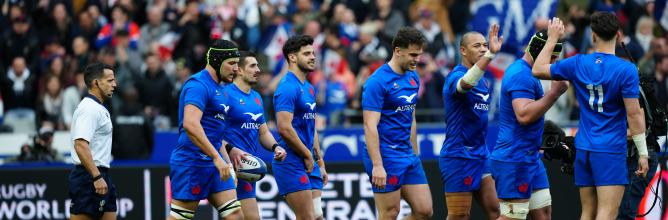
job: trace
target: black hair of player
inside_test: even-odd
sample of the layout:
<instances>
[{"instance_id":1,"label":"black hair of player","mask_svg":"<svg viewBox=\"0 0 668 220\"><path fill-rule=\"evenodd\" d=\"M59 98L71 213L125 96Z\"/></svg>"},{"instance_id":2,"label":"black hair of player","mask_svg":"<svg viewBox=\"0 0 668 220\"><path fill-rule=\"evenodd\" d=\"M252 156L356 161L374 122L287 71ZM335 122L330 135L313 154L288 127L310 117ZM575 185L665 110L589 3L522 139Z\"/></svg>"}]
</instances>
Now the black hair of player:
<instances>
[{"instance_id":1,"label":"black hair of player","mask_svg":"<svg viewBox=\"0 0 668 220\"><path fill-rule=\"evenodd\" d=\"M305 35L295 35L297 36L290 37L285 43L282 48L283 55L285 59L289 62L288 55L291 54L298 53L302 47L310 45L314 44L313 43L313 39L311 36Z\"/></svg>"},{"instance_id":2,"label":"black hair of player","mask_svg":"<svg viewBox=\"0 0 668 220\"><path fill-rule=\"evenodd\" d=\"M425 46L427 41L424 35L418 30L412 27L402 27L395 36L392 42L392 47L393 49L398 47L404 49L408 48L411 45L416 45L422 48Z\"/></svg>"},{"instance_id":3,"label":"black hair of player","mask_svg":"<svg viewBox=\"0 0 668 220\"><path fill-rule=\"evenodd\" d=\"M246 58L255 58L256 56L256 54L254 52L250 51L240 51L240 56L238 64L239 68L243 68L246 64L247 63Z\"/></svg>"},{"instance_id":4,"label":"black hair of player","mask_svg":"<svg viewBox=\"0 0 668 220\"><path fill-rule=\"evenodd\" d=\"M85 68L84 73L84 79L85 83L88 88L92 88L92 84L93 80L100 79L103 77L105 68L113 71L113 68L105 64L101 63L97 62L99 63L94 63L90 64Z\"/></svg>"},{"instance_id":5,"label":"black hair of player","mask_svg":"<svg viewBox=\"0 0 668 220\"><path fill-rule=\"evenodd\" d=\"M614 14L610 12L596 12L591 15L591 21L590 25L593 32L604 41L609 41L614 39L616 35L618 30L620 30L621 26L620 22Z\"/></svg>"}]
</instances>

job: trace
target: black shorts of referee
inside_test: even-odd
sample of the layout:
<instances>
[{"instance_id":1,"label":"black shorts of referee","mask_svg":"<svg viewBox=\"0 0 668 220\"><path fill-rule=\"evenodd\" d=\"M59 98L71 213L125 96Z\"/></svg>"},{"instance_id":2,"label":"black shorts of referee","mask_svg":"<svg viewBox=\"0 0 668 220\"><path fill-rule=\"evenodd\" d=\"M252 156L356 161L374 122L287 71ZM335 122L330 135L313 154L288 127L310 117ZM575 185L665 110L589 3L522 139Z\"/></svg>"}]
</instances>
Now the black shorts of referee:
<instances>
[{"instance_id":1,"label":"black shorts of referee","mask_svg":"<svg viewBox=\"0 0 668 220\"><path fill-rule=\"evenodd\" d=\"M108 172L108 168L104 167L98 167L99 170L108 187L108 192L104 195L96 194L93 182L93 178L82 165L77 165L70 173L68 183L69 181L69 196L71 200L70 209L70 214L86 214L96 219L101 218L105 212L117 212L116 197L116 189Z\"/></svg>"}]
</instances>

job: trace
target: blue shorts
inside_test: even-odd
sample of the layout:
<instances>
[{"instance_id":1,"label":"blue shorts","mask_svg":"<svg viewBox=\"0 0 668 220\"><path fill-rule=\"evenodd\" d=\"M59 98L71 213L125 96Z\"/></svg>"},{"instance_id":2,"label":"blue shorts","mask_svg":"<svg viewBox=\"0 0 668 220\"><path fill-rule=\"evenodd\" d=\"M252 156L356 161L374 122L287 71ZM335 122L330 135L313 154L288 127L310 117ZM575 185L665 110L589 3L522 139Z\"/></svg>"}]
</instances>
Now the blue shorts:
<instances>
[{"instance_id":1,"label":"blue shorts","mask_svg":"<svg viewBox=\"0 0 668 220\"><path fill-rule=\"evenodd\" d=\"M498 198L507 200L514 199L529 199L533 191L549 188L549 182L543 162L539 160L537 163L505 162L495 160L491 160L491 164L492 176L495 180L497 195Z\"/></svg>"},{"instance_id":2,"label":"blue shorts","mask_svg":"<svg viewBox=\"0 0 668 220\"><path fill-rule=\"evenodd\" d=\"M579 187L604 186L611 185L628 185L627 166L626 162L627 153L614 153L596 152L585 150L577 149L576 154L576 159L574 163L575 184Z\"/></svg>"},{"instance_id":3,"label":"blue shorts","mask_svg":"<svg viewBox=\"0 0 668 220\"><path fill-rule=\"evenodd\" d=\"M108 187L108 193L104 195L100 195L95 192L95 188L92 179L93 178L82 165L78 165L70 172L68 182L69 196L71 200L70 213L75 214L87 214L97 219L102 217L105 212L117 212L116 199L116 188L108 174L108 168L102 167L98 167L99 170Z\"/></svg>"},{"instance_id":4,"label":"blue shorts","mask_svg":"<svg viewBox=\"0 0 668 220\"><path fill-rule=\"evenodd\" d=\"M221 181L219 173L215 167L195 167L174 165L170 164L170 175L172 198L183 201L198 201L206 198L211 194L237 188L232 177L225 181Z\"/></svg>"},{"instance_id":5,"label":"blue shorts","mask_svg":"<svg viewBox=\"0 0 668 220\"><path fill-rule=\"evenodd\" d=\"M483 174L487 174L491 173L489 166L489 159L474 159L451 157L439 157L439 167L444 190L447 193L462 192L470 192L479 190Z\"/></svg>"},{"instance_id":6,"label":"blue shorts","mask_svg":"<svg viewBox=\"0 0 668 220\"><path fill-rule=\"evenodd\" d=\"M236 189L237 195L237 199L240 200L252 198L256 198L256 182L250 182L239 179L238 184Z\"/></svg>"},{"instance_id":7,"label":"blue shorts","mask_svg":"<svg viewBox=\"0 0 668 220\"><path fill-rule=\"evenodd\" d=\"M373 193L377 193L392 192L400 189L402 185L428 184L426 177L421 161L417 156L412 156L410 157L404 157L390 158L392 157L382 158L384 168L387 175L386 185L384 189L380 189L372 186ZM369 177L371 183L372 170L373 168L372 162L369 157L363 157L364 167L365 165L365 171Z\"/></svg>"},{"instance_id":8,"label":"blue shorts","mask_svg":"<svg viewBox=\"0 0 668 220\"><path fill-rule=\"evenodd\" d=\"M323 187L323 180L320 174L319 167L316 162L311 173L307 173L304 163L287 163L272 161L272 169L279 191L279 195L284 196L290 193L306 190L321 190Z\"/></svg>"}]
</instances>

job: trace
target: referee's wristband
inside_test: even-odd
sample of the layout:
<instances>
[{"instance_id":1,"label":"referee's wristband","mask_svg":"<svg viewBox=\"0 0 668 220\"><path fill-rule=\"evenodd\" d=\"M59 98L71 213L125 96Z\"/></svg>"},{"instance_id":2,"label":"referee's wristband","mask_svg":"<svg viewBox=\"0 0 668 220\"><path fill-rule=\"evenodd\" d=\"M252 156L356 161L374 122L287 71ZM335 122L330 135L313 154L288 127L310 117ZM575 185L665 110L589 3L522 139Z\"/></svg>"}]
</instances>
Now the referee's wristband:
<instances>
[{"instance_id":1,"label":"referee's wristband","mask_svg":"<svg viewBox=\"0 0 668 220\"><path fill-rule=\"evenodd\" d=\"M637 134L632 136L632 138L640 156L643 156L647 157L648 156L648 152L647 147L645 133L643 132L644 133Z\"/></svg>"},{"instance_id":2,"label":"referee's wristband","mask_svg":"<svg viewBox=\"0 0 668 220\"><path fill-rule=\"evenodd\" d=\"M272 145L272 151L273 153L278 146L279 148L279 145L280 144L276 143Z\"/></svg>"},{"instance_id":3,"label":"referee's wristband","mask_svg":"<svg viewBox=\"0 0 668 220\"><path fill-rule=\"evenodd\" d=\"M234 147L234 146L228 143L228 144L225 145L226 152L228 153L232 152L231 151Z\"/></svg>"},{"instance_id":4,"label":"referee's wristband","mask_svg":"<svg viewBox=\"0 0 668 220\"><path fill-rule=\"evenodd\" d=\"M92 178L93 183L94 182L98 180L103 178L102 174L100 174Z\"/></svg>"}]
</instances>

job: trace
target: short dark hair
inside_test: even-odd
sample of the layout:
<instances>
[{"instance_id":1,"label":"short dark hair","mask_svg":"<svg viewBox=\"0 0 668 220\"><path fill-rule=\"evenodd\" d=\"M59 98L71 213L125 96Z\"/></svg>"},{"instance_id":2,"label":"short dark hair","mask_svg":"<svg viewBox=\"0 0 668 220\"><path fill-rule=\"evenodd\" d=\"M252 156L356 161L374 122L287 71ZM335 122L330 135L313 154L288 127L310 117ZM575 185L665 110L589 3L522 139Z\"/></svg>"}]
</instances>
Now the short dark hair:
<instances>
[{"instance_id":1,"label":"short dark hair","mask_svg":"<svg viewBox=\"0 0 668 220\"><path fill-rule=\"evenodd\" d=\"M282 48L283 55L285 59L289 62L288 55L294 53L298 53L301 48L301 47L314 44L313 43L313 38L307 35L297 35L289 38L285 43Z\"/></svg>"},{"instance_id":2,"label":"short dark hair","mask_svg":"<svg viewBox=\"0 0 668 220\"><path fill-rule=\"evenodd\" d=\"M421 47L425 46L427 41L424 35L418 30L412 27L402 27L395 36L392 42L392 46L393 50L397 47L402 48L407 48L411 45L416 45Z\"/></svg>"},{"instance_id":3,"label":"short dark hair","mask_svg":"<svg viewBox=\"0 0 668 220\"><path fill-rule=\"evenodd\" d=\"M90 88L92 87L92 82L93 80L102 78L105 69L108 69L113 71L112 67L109 66L102 63L96 62L98 63L94 63L90 64L85 68L84 73L84 80L87 87Z\"/></svg>"},{"instance_id":4,"label":"short dark hair","mask_svg":"<svg viewBox=\"0 0 668 220\"><path fill-rule=\"evenodd\" d=\"M246 58L255 58L256 56L256 54L254 52L250 51L240 51L240 56L238 64L239 68L241 68L246 65Z\"/></svg>"},{"instance_id":5,"label":"short dark hair","mask_svg":"<svg viewBox=\"0 0 668 220\"><path fill-rule=\"evenodd\" d=\"M596 12L591 15L591 21L590 25L593 32L604 41L608 41L613 40L621 26L620 22L614 14L610 12Z\"/></svg>"}]
</instances>

